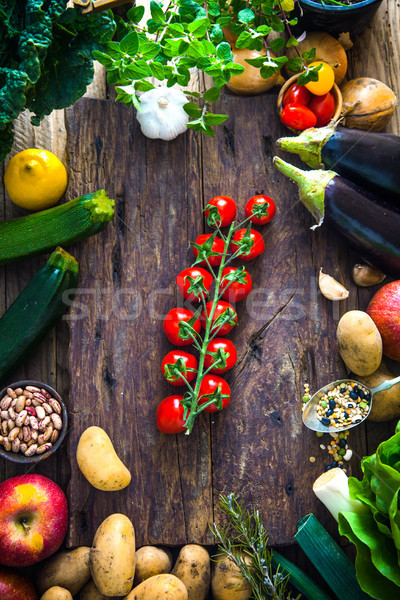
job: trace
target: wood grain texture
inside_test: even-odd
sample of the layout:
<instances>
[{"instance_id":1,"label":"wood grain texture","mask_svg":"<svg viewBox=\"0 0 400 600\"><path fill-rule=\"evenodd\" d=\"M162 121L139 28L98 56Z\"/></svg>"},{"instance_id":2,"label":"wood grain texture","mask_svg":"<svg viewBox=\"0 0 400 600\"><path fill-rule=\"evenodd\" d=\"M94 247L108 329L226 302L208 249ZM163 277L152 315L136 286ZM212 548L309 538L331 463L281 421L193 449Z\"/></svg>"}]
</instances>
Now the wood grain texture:
<instances>
[{"instance_id":1,"label":"wood grain texture","mask_svg":"<svg viewBox=\"0 0 400 600\"><path fill-rule=\"evenodd\" d=\"M307 459L317 449L317 437L302 429L300 407L303 383L310 378L317 387L342 373L334 346L335 321L340 315L316 290L319 266L343 279L346 250L325 231L310 232L311 221L298 200L294 186L271 167L275 139L284 133L275 117L275 95L245 99L226 94L216 110L232 115L214 140L202 140L190 132L170 143L148 140L141 135L133 111L112 102L83 99L67 113L68 146L71 174L69 193L73 195L104 187L117 202L116 220L105 232L79 246L75 252L81 266L80 292L70 314L71 339L70 358L72 431L70 435L71 477L69 492L71 519L69 545L87 544L100 521L116 509L129 515L136 526L138 545L152 543L179 545L187 542L212 543L207 524L214 519L219 493L237 492L264 513L273 544L290 543L298 519L309 510L321 512L309 492L315 473ZM162 332L162 319L168 310L180 303L174 284L175 275L193 261L188 246L204 229L201 208L218 192L234 197L243 215L245 201L256 193L268 193L278 201L278 215L270 226L262 230L268 251L248 267L253 277L254 293L238 308L240 325L232 337L240 354L237 367L226 377L232 389L231 406L221 414L199 418L191 436L164 436L156 430L154 417L159 401L171 391L158 372L162 358L171 347ZM81 431L93 424L106 428L119 454L132 473L132 485L115 495L92 490L77 469L74 454Z\"/></svg>"},{"instance_id":2,"label":"wood grain texture","mask_svg":"<svg viewBox=\"0 0 400 600\"><path fill-rule=\"evenodd\" d=\"M111 512L120 511L131 515L138 531L138 544L160 542L177 545L190 541L212 543L206 523L215 518L219 492L241 491L251 506L260 507L273 544L291 544L296 518L313 509L333 534L334 523L316 503L309 490L327 459L318 438L301 427L299 405L304 380L316 387L342 371L336 352L335 325L343 311L358 307L364 310L374 290L355 290L351 281L350 268L358 259L322 229L309 232L310 218L296 202L296 189L271 168L273 141L280 133L272 95L243 99L223 96L220 107L232 116L213 141L189 132L169 144L143 139L132 112L117 104L85 99L67 111L54 112L38 129L31 127L27 113L18 118L13 153L31 146L45 147L70 164L69 198L104 185L117 202L117 217L107 231L71 250L81 263L81 289L72 311L77 321L63 320L14 376L36 377L56 386L70 407L71 424L68 458L65 446L36 470L50 477L65 489L72 473L69 494L72 519L67 545L89 544L100 521ZM202 230L201 205L222 189L242 206L252 193L269 193L279 201L278 215L266 231L267 253L249 266L254 282L254 296L239 308L239 326L232 336L239 350L239 363L228 379L233 395L230 408L219 415L199 420L190 438L160 436L154 426L154 413L159 400L171 391L159 374L160 359L170 347L163 337L160 323L164 313L178 302L173 276L191 261L187 246ZM400 95L400 7L394 0L384 0L370 27L358 37L349 53L349 78L364 76L377 77ZM90 424L101 424L112 436L117 449L134 474L128 490L111 495L91 489L77 470L73 454L80 434ZM0 312L4 311L47 257L0 268ZM359 457L375 451L377 444L393 433L393 423L372 423L351 432L352 472L359 475ZM320 266L348 286L352 294L344 304L329 304L318 294L316 275ZM2 184L0 188L0 218L11 218L24 213L10 203ZM4 461L0 464L0 481L25 471ZM90 95L105 96L104 74L99 75ZM386 130L400 135L399 107ZM301 558L294 548L287 554L299 564ZM318 459L312 466L308 460L311 455ZM65 155L66 133L69 151Z\"/></svg>"}]
</instances>

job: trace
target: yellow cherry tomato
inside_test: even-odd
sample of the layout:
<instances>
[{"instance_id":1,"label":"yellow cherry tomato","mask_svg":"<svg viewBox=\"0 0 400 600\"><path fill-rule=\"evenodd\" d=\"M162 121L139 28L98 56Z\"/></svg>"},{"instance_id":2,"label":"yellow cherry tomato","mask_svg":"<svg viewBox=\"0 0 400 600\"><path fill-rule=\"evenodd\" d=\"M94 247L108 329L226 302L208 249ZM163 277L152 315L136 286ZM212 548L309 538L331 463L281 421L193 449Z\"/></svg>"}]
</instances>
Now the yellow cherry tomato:
<instances>
[{"instance_id":1,"label":"yellow cherry tomato","mask_svg":"<svg viewBox=\"0 0 400 600\"><path fill-rule=\"evenodd\" d=\"M322 61L316 61L307 65L310 67L315 66L322 65L322 67L318 72L318 81L311 81L304 85L312 94L320 96L327 94L333 86L335 80L335 76L334 71L331 66L326 63Z\"/></svg>"}]
</instances>

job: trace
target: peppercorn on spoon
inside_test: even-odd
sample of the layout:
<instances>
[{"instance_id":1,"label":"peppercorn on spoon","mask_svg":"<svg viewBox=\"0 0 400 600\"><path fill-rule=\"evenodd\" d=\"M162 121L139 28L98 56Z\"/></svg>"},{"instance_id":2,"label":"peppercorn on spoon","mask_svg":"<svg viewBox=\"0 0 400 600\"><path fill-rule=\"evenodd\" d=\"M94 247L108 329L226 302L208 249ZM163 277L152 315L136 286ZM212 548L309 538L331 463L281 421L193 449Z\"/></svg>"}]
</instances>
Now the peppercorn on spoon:
<instances>
[{"instance_id":1,"label":"peppercorn on spoon","mask_svg":"<svg viewBox=\"0 0 400 600\"><path fill-rule=\"evenodd\" d=\"M374 394L391 388L395 384L400 382L400 375L398 377L384 381L379 385L373 388L369 388L353 379L342 379L329 383L317 391L304 406L302 418L305 425L310 429L314 431L328 433L338 433L345 431L361 424L368 416L371 410L373 398ZM341 427L339 418L335 426L331 424L334 419L330 419L318 413L318 409L323 398L329 393L341 386L347 386L348 384L361 390L367 390L367 394L363 393L364 397L360 402L354 401L354 409L363 402L368 405L362 414L352 416L353 421L342 426ZM329 424L322 421L324 417Z\"/></svg>"}]
</instances>

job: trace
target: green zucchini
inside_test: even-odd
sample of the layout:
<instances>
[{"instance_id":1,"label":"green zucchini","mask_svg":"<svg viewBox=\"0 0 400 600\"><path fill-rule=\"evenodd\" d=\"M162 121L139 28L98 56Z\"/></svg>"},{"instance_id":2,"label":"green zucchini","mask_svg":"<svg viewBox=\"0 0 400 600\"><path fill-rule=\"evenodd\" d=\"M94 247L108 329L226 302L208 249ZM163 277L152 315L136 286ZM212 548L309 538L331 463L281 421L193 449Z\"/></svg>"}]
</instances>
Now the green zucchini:
<instances>
[{"instance_id":1,"label":"green zucchini","mask_svg":"<svg viewBox=\"0 0 400 600\"><path fill-rule=\"evenodd\" d=\"M107 196L104 189L99 191L76 198L70 201L52 208L15 219L0 222L0 265L46 253L58 246L67 246L87 238L103 230L113 218L115 202Z\"/></svg>"},{"instance_id":2,"label":"green zucchini","mask_svg":"<svg viewBox=\"0 0 400 600\"><path fill-rule=\"evenodd\" d=\"M75 294L78 281L78 263L73 257L61 248L57 248L51 255L46 263L35 275L0 319L0 383L7 383L6 378L30 353L35 351L36 346L66 310Z\"/></svg>"}]
</instances>

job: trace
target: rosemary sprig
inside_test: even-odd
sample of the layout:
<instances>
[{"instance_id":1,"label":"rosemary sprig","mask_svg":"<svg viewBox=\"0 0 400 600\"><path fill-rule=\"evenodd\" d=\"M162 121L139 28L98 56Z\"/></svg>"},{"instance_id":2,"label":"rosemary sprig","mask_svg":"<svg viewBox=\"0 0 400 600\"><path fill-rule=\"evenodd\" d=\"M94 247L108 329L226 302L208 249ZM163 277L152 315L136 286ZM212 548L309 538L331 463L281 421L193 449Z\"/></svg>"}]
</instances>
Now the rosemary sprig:
<instances>
[{"instance_id":1,"label":"rosemary sprig","mask_svg":"<svg viewBox=\"0 0 400 600\"><path fill-rule=\"evenodd\" d=\"M252 597L257 600L298 600L301 596L292 597L287 588L288 578L278 568L275 572L272 567L272 561L273 551L268 549L268 535L263 524L258 509L251 512L243 506L243 501L232 493L226 496L221 495L219 504L222 511L228 518L227 526L220 527L213 523L210 527L218 542L219 553L212 559L219 560L226 556L237 566L243 577L250 585L252 589ZM251 561L246 561L246 556Z\"/></svg>"}]
</instances>

